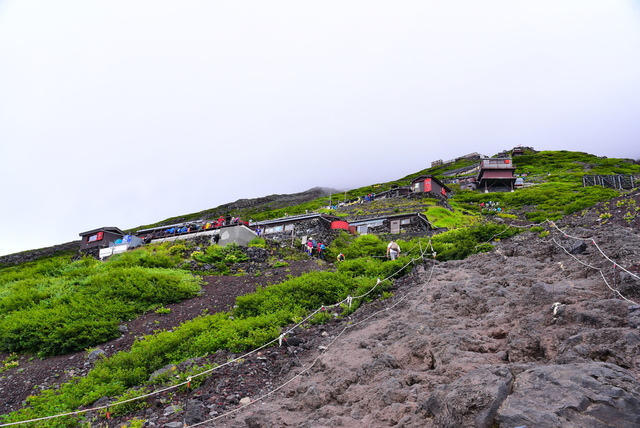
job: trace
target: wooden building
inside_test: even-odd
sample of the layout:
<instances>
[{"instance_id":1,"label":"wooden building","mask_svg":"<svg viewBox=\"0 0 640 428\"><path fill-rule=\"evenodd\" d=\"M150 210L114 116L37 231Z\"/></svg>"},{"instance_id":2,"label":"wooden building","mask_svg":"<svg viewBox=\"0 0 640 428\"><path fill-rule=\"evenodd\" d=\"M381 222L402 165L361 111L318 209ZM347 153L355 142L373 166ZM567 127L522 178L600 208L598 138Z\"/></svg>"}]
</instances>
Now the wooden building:
<instances>
[{"instance_id":1,"label":"wooden building","mask_svg":"<svg viewBox=\"0 0 640 428\"><path fill-rule=\"evenodd\" d=\"M421 175L412 180L411 187L414 193L431 193L435 195L439 195L447 198L451 191L446 185L439 180L434 177L430 175Z\"/></svg>"},{"instance_id":2,"label":"wooden building","mask_svg":"<svg viewBox=\"0 0 640 428\"><path fill-rule=\"evenodd\" d=\"M378 216L349 222L350 230L355 233L364 234L393 234L410 233L419 235L435 229L423 213L404 213L385 216Z\"/></svg>"},{"instance_id":3,"label":"wooden building","mask_svg":"<svg viewBox=\"0 0 640 428\"><path fill-rule=\"evenodd\" d=\"M522 156L525 154L524 147L520 146L515 146L517 147L514 147L511 153L512 158L513 157Z\"/></svg>"},{"instance_id":4,"label":"wooden building","mask_svg":"<svg viewBox=\"0 0 640 428\"><path fill-rule=\"evenodd\" d=\"M251 225L254 229L261 228L261 233L265 238L283 241L290 239L295 241L300 240L306 242L307 238L313 238L326 244L331 242L336 234L341 230L345 229L345 222L340 218L336 216L318 213L310 213L306 214L288 216L270 220L259 221Z\"/></svg>"},{"instance_id":5,"label":"wooden building","mask_svg":"<svg viewBox=\"0 0 640 428\"><path fill-rule=\"evenodd\" d=\"M108 247L110 243L112 243L119 239L122 239L126 234L116 227L103 227L100 228L80 233L81 240L80 245L80 250L84 250L97 247L100 248Z\"/></svg>"},{"instance_id":6,"label":"wooden building","mask_svg":"<svg viewBox=\"0 0 640 428\"><path fill-rule=\"evenodd\" d=\"M498 157L494 158L489 158L481 160L480 169L477 178L477 189L486 192L513 191L516 178L514 174L516 168L510 157Z\"/></svg>"}]
</instances>

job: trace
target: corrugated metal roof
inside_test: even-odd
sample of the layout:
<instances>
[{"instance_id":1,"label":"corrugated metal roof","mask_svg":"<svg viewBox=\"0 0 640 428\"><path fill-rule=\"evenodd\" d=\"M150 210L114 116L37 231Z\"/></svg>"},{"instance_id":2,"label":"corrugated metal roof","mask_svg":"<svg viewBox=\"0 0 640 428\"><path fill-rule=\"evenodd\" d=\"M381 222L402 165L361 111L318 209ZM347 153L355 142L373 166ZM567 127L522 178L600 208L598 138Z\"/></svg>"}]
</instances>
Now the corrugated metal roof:
<instances>
[{"instance_id":1,"label":"corrugated metal roof","mask_svg":"<svg viewBox=\"0 0 640 428\"><path fill-rule=\"evenodd\" d=\"M115 227L102 227L100 228L99 228L84 232L80 233L79 236L84 236L94 234L98 232L103 231L115 232L124 235L124 231L123 233L119 228Z\"/></svg>"},{"instance_id":2,"label":"corrugated metal roof","mask_svg":"<svg viewBox=\"0 0 640 428\"><path fill-rule=\"evenodd\" d=\"M340 217L319 213L307 213L309 214L304 214L288 216L275 219L260 221L255 222L256 225L265 225L281 223L295 222L297 221L314 218L322 218L333 221L334 220L340 220Z\"/></svg>"}]
</instances>

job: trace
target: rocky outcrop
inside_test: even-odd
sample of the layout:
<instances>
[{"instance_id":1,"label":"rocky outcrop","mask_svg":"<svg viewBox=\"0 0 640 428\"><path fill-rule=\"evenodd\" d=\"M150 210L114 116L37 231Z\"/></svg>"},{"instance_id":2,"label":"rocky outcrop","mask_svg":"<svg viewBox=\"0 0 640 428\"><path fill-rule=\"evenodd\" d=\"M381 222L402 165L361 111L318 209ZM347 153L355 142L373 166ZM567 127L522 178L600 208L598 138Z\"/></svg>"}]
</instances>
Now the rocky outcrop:
<instances>
[{"instance_id":1,"label":"rocky outcrop","mask_svg":"<svg viewBox=\"0 0 640 428\"><path fill-rule=\"evenodd\" d=\"M573 427L577 428L590 427L640 427L640 384L629 372L614 364L598 363L585 363L534 367L518 375L514 383L512 392L504 401L498 410L494 420L500 426L511 427L522 426L560 428Z\"/></svg>"},{"instance_id":2,"label":"rocky outcrop","mask_svg":"<svg viewBox=\"0 0 640 428\"><path fill-rule=\"evenodd\" d=\"M13 265L25 263L37 260L41 258L48 257L61 253L66 252L79 251L80 245L80 240L70 242L49 247L21 252L3 256L0 256L0 266L5 265Z\"/></svg>"}]
</instances>

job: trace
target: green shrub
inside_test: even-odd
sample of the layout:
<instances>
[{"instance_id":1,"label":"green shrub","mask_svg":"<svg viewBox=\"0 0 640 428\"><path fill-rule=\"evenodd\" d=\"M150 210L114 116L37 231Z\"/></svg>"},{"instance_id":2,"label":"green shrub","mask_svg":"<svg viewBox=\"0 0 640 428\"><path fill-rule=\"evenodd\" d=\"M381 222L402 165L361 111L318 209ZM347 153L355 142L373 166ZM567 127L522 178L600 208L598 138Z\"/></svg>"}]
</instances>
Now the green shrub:
<instances>
[{"instance_id":1,"label":"green shrub","mask_svg":"<svg viewBox=\"0 0 640 428\"><path fill-rule=\"evenodd\" d=\"M135 267L158 268L174 268L178 266L182 260L181 255L185 246L175 246L176 250L172 250L173 246L169 243L157 244L147 246L115 255L109 258L107 262L111 267Z\"/></svg>"},{"instance_id":2,"label":"green shrub","mask_svg":"<svg viewBox=\"0 0 640 428\"><path fill-rule=\"evenodd\" d=\"M73 279L73 275L66 275L70 280L62 278L46 280L47 287L43 289L37 278L30 281L17 281L7 288L13 292L6 295L0 306L0 350L10 352L33 352L42 355L53 355L75 351L87 348L119 336L118 325L123 320L129 319L153 306L176 302L196 295L200 290L200 279L181 271L162 269L150 269L139 267L124 267L119 263L110 269L96 269L94 273L79 282Z\"/></svg>"},{"instance_id":3,"label":"green shrub","mask_svg":"<svg viewBox=\"0 0 640 428\"><path fill-rule=\"evenodd\" d=\"M437 255L438 260L451 260L462 259L474 253L489 251L492 247L490 242L496 239L504 239L520 233L520 229L491 223L484 225L453 230L443 233L437 235L432 238L432 243Z\"/></svg>"},{"instance_id":4,"label":"green shrub","mask_svg":"<svg viewBox=\"0 0 640 428\"><path fill-rule=\"evenodd\" d=\"M267 248L267 243L265 238L260 237L256 237L251 240L247 245L248 247L252 247Z\"/></svg>"},{"instance_id":5,"label":"green shrub","mask_svg":"<svg viewBox=\"0 0 640 428\"><path fill-rule=\"evenodd\" d=\"M350 242L348 246L342 248L342 251L345 255L347 259L353 259L358 257L375 256L383 257L386 253L386 247L387 243L382 241L378 236L369 234L367 235L360 235ZM335 246L335 240L331 247ZM340 250L339 246L336 250Z\"/></svg>"},{"instance_id":6,"label":"green shrub","mask_svg":"<svg viewBox=\"0 0 640 428\"><path fill-rule=\"evenodd\" d=\"M236 317L249 317L281 311L289 311L293 316L303 314L307 311L342 300L347 296L354 283L352 277L341 273L321 272L311 272L299 277L290 279L282 283L258 289L253 294L237 297L236 302L237 307L233 311Z\"/></svg>"},{"instance_id":7,"label":"green shrub","mask_svg":"<svg viewBox=\"0 0 640 428\"><path fill-rule=\"evenodd\" d=\"M329 322L334 319L332 312L326 311L322 311L317 313L309 320L309 324L316 325L325 324Z\"/></svg>"},{"instance_id":8,"label":"green shrub","mask_svg":"<svg viewBox=\"0 0 640 428\"><path fill-rule=\"evenodd\" d=\"M147 408L149 404L146 398L128 401L148 394L150 392L145 388L132 388L117 397L115 401L109 406L109 410L113 416L121 416ZM106 409L101 411L104 416L106 413Z\"/></svg>"},{"instance_id":9,"label":"green shrub","mask_svg":"<svg viewBox=\"0 0 640 428\"><path fill-rule=\"evenodd\" d=\"M203 254L197 254L195 253L191 256L196 260L203 263L209 263L214 264L218 263L231 264L240 262L244 262L248 260L248 256L242 251L238 245L234 244L230 244L223 247L216 245L208 246Z\"/></svg>"}]
</instances>

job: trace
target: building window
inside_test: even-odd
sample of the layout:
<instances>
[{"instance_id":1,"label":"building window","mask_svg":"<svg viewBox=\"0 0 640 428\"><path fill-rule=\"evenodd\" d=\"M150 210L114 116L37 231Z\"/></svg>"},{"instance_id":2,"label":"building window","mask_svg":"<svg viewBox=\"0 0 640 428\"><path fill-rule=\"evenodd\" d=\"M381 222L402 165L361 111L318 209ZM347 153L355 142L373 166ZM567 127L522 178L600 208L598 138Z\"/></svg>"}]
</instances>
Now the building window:
<instances>
[{"instance_id":1,"label":"building window","mask_svg":"<svg viewBox=\"0 0 640 428\"><path fill-rule=\"evenodd\" d=\"M98 241L102 240L104 236L104 232L98 232L98 233L87 237L87 243L97 242Z\"/></svg>"},{"instance_id":2,"label":"building window","mask_svg":"<svg viewBox=\"0 0 640 428\"><path fill-rule=\"evenodd\" d=\"M366 225L360 225L362 226L357 226L357 232L361 234L366 234L368 230L368 226Z\"/></svg>"},{"instance_id":3,"label":"building window","mask_svg":"<svg viewBox=\"0 0 640 428\"><path fill-rule=\"evenodd\" d=\"M292 224L287 224L289 225L285 225L284 228L285 231L290 231L294 229L294 225Z\"/></svg>"},{"instance_id":4,"label":"building window","mask_svg":"<svg viewBox=\"0 0 640 428\"><path fill-rule=\"evenodd\" d=\"M411 219L402 219L400 223L402 225L410 224L411 223Z\"/></svg>"}]
</instances>

